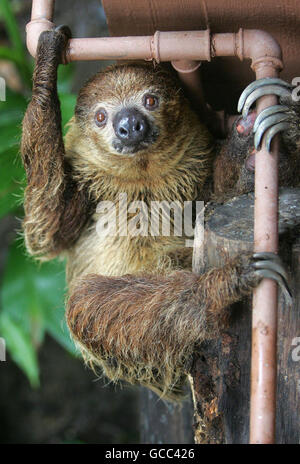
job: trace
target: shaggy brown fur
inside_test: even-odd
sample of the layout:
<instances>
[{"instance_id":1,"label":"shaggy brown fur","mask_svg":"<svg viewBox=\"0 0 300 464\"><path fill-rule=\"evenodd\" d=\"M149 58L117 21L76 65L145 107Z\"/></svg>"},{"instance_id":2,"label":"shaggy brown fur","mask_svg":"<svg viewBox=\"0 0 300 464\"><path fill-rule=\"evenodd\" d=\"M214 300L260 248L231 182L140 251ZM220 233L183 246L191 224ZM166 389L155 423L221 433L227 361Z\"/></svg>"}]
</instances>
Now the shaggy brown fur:
<instances>
[{"instance_id":1,"label":"shaggy brown fur","mask_svg":"<svg viewBox=\"0 0 300 464\"><path fill-rule=\"evenodd\" d=\"M69 300L68 313L68 322L75 339L79 341L88 358L100 362L107 376L115 381L121 378L133 383L139 382L170 399L175 399L180 393L194 348L195 343L215 336L223 325L227 315L225 308L248 293L258 280L251 269L248 256L244 256L219 269L213 269L201 277L190 272L180 271L174 272L167 276L140 276L126 275L122 277L108 277L91 274L81 279Z\"/></svg>"},{"instance_id":2,"label":"shaggy brown fur","mask_svg":"<svg viewBox=\"0 0 300 464\"><path fill-rule=\"evenodd\" d=\"M214 156L212 138L191 109L176 79L161 67L153 68L152 64L125 64L109 68L93 77L79 93L75 114L70 123L64 147L61 132L61 120L56 87L57 67L66 42L64 30L42 33L39 45L34 80L32 100L25 115L23 130L22 153L28 179L28 185L25 194L25 213L24 228L27 247L30 253L45 260L59 254L66 255L69 292L67 319L70 331L88 360L101 365L106 375L115 381L121 378L133 383L139 382L172 399L176 398L180 392L195 344L214 336L226 318L228 306L250 292L259 281L251 265L251 255L244 255L233 260L220 269L214 269L199 277L191 272L192 251L184 246L186 237L168 236L99 236L95 227L102 214L95 209L100 200L117 202L119 193L127 193L128 202L143 200L148 206L152 200L178 201L182 206L184 201L205 200L211 195L210 186ZM113 128L110 120L119 107L137 107L158 132L157 140L133 155L117 153L112 147ZM142 106L143 95L149 92L159 96L159 107L154 111L148 112ZM105 127L98 127L93 119L98 108L105 108L110 119Z\"/></svg>"},{"instance_id":3,"label":"shaggy brown fur","mask_svg":"<svg viewBox=\"0 0 300 464\"><path fill-rule=\"evenodd\" d=\"M234 124L233 129L227 140L223 145L214 162L213 174L214 194L216 199L221 198L244 194L254 190L254 166L249 168L249 161L252 156L254 159L254 139L252 131L247 134L239 134L235 127L242 121L239 118ZM279 158L278 182L280 186L291 187L296 187L300 186L300 162L299 151L300 147L299 132L300 106L292 103L291 101L280 102L289 106L291 115L291 123L289 131L286 131L281 139ZM250 119L251 115L247 117Z\"/></svg>"},{"instance_id":4,"label":"shaggy brown fur","mask_svg":"<svg viewBox=\"0 0 300 464\"><path fill-rule=\"evenodd\" d=\"M60 107L56 87L57 83L56 73L62 51L64 47L64 36L60 34L51 42L41 43L33 79L33 89L32 100L27 110L23 123L23 133L21 151L27 175L27 187L25 193L25 211L26 215L24 225L26 244L28 251L35 256L45 256L52 257L76 241L91 212L92 206L91 202L88 198L87 185L78 185L74 179L71 166L65 158L64 145L61 130L61 118Z\"/></svg>"}]
</instances>

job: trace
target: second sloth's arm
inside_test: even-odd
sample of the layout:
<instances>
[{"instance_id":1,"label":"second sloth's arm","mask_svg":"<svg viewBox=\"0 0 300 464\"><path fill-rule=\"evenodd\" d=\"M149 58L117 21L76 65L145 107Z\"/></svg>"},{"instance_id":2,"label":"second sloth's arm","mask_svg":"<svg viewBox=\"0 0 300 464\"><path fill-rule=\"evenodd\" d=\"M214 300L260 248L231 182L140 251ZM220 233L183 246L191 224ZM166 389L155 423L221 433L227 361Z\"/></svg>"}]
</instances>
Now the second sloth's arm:
<instances>
[{"instance_id":1,"label":"second sloth's arm","mask_svg":"<svg viewBox=\"0 0 300 464\"><path fill-rule=\"evenodd\" d=\"M52 31L44 32L39 40L36 64L33 79L33 88L32 99L24 117L21 153L27 176L27 187L25 191L25 219L23 224L27 249L32 255L52 257L72 244L78 237L89 216L89 206L87 194L84 187L80 188L72 179L71 169L64 157L64 145L62 135L60 105L57 92L57 69L68 38L68 30L62 27Z\"/></svg>"}]
</instances>

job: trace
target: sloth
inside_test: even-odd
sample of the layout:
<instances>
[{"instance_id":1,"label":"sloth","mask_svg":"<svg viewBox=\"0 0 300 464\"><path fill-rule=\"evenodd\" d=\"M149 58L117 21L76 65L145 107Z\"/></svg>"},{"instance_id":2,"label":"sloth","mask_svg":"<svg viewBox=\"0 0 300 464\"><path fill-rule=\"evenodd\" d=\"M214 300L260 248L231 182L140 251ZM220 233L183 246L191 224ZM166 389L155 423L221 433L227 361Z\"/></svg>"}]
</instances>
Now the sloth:
<instances>
[{"instance_id":1,"label":"sloth","mask_svg":"<svg viewBox=\"0 0 300 464\"><path fill-rule=\"evenodd\" d=\"M66 259L68 290L66 305L66 319L72 336L87 362L101 367L105 375L113 381L123 380L148 387L168 400L177 400L181 398L195 346L217 335L227 320L231 304L250 294L264 276L286 285L287 276L278 256L271 253L245 253L225 262L223 267L210 269L200 276L192 272L192 249L185 246L185 237L174 234L158 235L139 233L99 233L97 226L103 218L101 204L116 205L121 192L129 201L149 206L153 202L172 202L181 205L198 199L208 201L213 193L213 170L220 171L220 166L234 164L239 145L234 149L236 133L227 143L227 154L216 155L214 139L191 107L176 77L165 68L147 63L124 63L110 67L91 78L79 92L75 112L64 141L62 137L60 106L57 91L57 69L71 34L65 25L40 35L34 74L32 98L24 117L21 152L27 176L24 205L25 213L23 226L27 251L39 260L48 260L60 256ZM248 189L252 180L243 183L237 174L227 182L215 180L218 194L234 189L234 184L244 184L239 190ZM240 164L240 172L247 164L249 145L246 136L246 148ZM107 209L104 219L109 222L113 209ZM126 213L126 220L136 218L132 211ZM234 131L239 132L236 128L248 125L240 120ZM174 230L174 216L171 223Z\"/></svg>"}]
</instances>

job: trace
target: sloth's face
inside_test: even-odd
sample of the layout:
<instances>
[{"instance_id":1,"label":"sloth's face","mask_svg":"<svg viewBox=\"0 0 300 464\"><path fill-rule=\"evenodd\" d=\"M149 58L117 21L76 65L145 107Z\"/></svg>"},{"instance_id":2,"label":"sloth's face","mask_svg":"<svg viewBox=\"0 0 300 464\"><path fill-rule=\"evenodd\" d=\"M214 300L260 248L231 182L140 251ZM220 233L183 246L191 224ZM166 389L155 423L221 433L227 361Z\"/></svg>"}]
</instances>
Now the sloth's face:
<instances>
[{"instance_id":1,"label":"sloth's face","mask_svg":"<svg viewBox=\"0 0 300 464\"><path fill-rule=\"evenodd\" d=\"M128 159L143 156L153 157L155 152L171 144L171 140L179 127L181 116L180 104L182 97L176 79L164 70L143 64L131 64L113 67L97 75L88 82L79 95L75 112L75 120L81 129L84 137L88 137L88 145L98 159L105 158L106 162L108 157L112 155Z\"/></svg>"},{"instance_id":2,"label":"sloth's face","mask_svg":"<svg viewBox=\"0 0 300 464\"><path fill-rule=\"evenodd\" d=\"M159 111L160 100L160 96L150 90L145 93L141 91L126 96L123 101L104 101L95 105L94 112L94 130L98 135L100 140L104 139L109 144L111 151L115 152L122 155L133 155L138 152L149 148L157 139L159 135L159 129L156 123L154 111Z\"/></svg>"}]
</instances>

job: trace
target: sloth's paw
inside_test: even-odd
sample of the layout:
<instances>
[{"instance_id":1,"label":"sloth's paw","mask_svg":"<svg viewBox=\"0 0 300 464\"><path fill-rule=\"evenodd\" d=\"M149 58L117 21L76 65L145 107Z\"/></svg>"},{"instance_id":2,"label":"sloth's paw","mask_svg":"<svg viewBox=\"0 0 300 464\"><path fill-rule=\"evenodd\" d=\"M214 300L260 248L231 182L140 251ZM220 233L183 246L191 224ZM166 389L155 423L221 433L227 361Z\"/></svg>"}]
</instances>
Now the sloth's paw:
<instances>
[{"instance_id":1,"label":"sloth's paw","mask_svg":"<svg viewBox=\"0 0 300 464\"><path fill-rule=\"evenodd\" d=\"M284 265L278 255L274 253L268 252L256 252L251 256L250 261L250 265L247 266L247 275L255 286L264 278L273 279L280 287L288 304L291 304L292 300L292 295L289 286L289 277Z\"/></svg>"},{"instance_id":2,"label":"sloth's paw","mask_svg":"<svg viewBox=\"0 0 300 464\"><path fill-rule=\"evenodd\" d=\"M38 56L44 59L49 60L54 57L57 58L61 62L65 61L64 57L67 46L69 41L72 36L71 30L67 25L62 25L50 30L42 32L39 37L37 55Z\"/></svg>"},{"instance_id":3,"label":"sloth's paw","mask_svg":"<svg viewBox=\"0 0 300 464\"><path fill-rule=\"evenodd\" d=\"M250 109L257 99L266 95L276 95L280 97L280 104L269 107L262 111L257 117L253 126L254 140L254 145L257 150L261 148L262 139L265 134L265 142L267 150L270 151L271 147L271 142L275 134L282 131L287 134L288 138L296 143L300 137L300 129L299 104L295 104L292 98L292 92L293 86L286 82L278 78L264 78L256 81L247 86L241 95L238 104L238 111L242 113L243 119L246 120Z\"/></svg>"}]
</instances>

